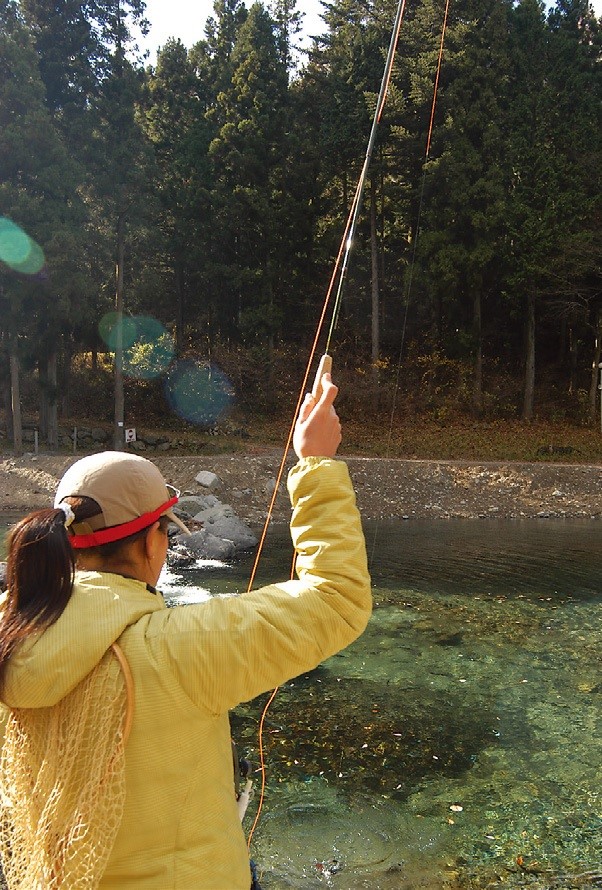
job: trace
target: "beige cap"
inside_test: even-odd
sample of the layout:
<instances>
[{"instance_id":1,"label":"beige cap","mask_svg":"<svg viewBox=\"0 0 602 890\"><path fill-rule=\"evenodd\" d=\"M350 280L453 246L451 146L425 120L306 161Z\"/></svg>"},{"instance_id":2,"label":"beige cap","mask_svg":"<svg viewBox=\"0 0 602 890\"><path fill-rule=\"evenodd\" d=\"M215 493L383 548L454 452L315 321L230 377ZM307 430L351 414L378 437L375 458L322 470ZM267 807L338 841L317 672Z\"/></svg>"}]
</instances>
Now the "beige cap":
<instances>
[{"instance_id":1,"label":"beige cap","mask_svg":"<svg viewBox=\"0 0 602 890\"><path fill-rule=\"evenodd\" d=\"M105 451L82 458L70 467L60 481L53 506L58 507L66 497L88 497L98 502L102 515L81 523L74 523L70 528L72 545L77 548L91 547L121 539L150 526L161 516L166 516L185 533L190 533L181 520L170 509L177 503L179 492L168 486L158 468L150 461L137 455L121 452Z\"/></svg>"}]
</instances>

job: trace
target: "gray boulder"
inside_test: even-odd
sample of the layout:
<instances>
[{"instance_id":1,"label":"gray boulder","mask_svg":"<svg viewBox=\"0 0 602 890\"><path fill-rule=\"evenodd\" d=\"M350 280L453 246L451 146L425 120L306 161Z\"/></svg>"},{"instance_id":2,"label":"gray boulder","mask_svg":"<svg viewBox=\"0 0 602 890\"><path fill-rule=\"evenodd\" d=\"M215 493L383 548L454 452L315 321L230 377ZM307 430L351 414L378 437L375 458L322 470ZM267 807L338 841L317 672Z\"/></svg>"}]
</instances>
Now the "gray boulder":
<instances>
[{"instance_id":1,"label":"gray boulder","mask_svg":"<svg viewBox=\"0 0 602 890\"><path fill-rule=\"evenodd\" d=\"M207 509L209 499L213 496L195 495L185 495L180 497L174 509L177 515L183 517L187 516L193 518L195 514L203 510Z\"/></svg>"},{"instance_id":2,"label":"gray boulder","mask_svg":"<svg viewBox=\"0 0 602 890\"><path fill-rule=\"evenodd\" d=\"M219 520L224 518L233 517L236 515L233 509L230 505L224 504L214 499L215 503L212 505L208 505L197 513L192 517L195 521L200 522L205 524L214 523Z\"/></svg>"},{"instance_id":3,"label":"gray boulder","mask_svg":"<svg viewBox=\"0 0 602 890\"><path fill-rule=\"evenodd\" d=\"M209 531L205 528L198 531L194 532L189 535L180 535L175 538L179 548L191 555L196 559L213 559L225 561L233 557L235 550L235 546L232 540L225 540Z\"/></svg>"},{"instance_id":4,"label":"gray boulder","mask_svg":"<svg viewBox=\"0 0 602 890\"><path fill-rule=\"evenodd\" d=\"M248 525L237 516L231 505L222 503L212 492L206 494L188 494L181 497L176 507L178 516L186 523L188 519L203 526L205 531L211 536L222 540L227 548L232 545L235 551L252 549L258 542L257 537ZM215 474L204 471L196 476L197 481L204 479L208 487L215 484L214 479L220 484ZM203 552L199 558L211 558L224 559L229 558L219 552L218 546L211 541L210 546L212 553L219 553L215 556L206 556ZM177 536L176 540L188 549L190 539L185 536ZM200 546L203 551L207 545L207 539L202 539Z\"/></svg>"},{"instance_id":5,"label":"gray boulder","mask_svg":"<svg viewBox=\"0 0 602 890\"><path fill-rule=\"evenodd\" d=\"M219 478L215 473L208 471L201 471L196 475L195 480L199 485L212 491L214 491L220 488L221 482Z\"/></svg>"},{"instance_id":6,"label":"gray boulder","mask_svg":"<svg viewBox=\"0 0 602 890\"><path fill-rule=\"evenodd\" d=\"M258 539L251 529L241 520L236 515L224 515L205 525L207 529L211 534L226 540L232 541L236 551L250 549L257 545Z\"/></svg>"}]
</instances>

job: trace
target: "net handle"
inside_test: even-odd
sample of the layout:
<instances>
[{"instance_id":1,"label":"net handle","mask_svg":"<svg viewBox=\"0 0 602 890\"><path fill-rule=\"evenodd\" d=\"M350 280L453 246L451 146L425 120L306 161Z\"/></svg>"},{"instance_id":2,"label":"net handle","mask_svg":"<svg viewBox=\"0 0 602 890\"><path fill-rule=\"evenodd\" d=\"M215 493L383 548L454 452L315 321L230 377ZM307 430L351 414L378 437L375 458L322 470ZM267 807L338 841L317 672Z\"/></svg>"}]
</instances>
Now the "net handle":
<instances>
[{"instance_id":1,"label":"net handle","mask_svg":"<svg viewBox=\"0 0 602 890\"><path fill-rule=\"evenodd\" d=\"M130 666L121 648L117 642L112 642L111 648L120 665L125 680L127 703L126 711L123 728L123 744L125 745L129 737L133 721L134 703L134 681Z\"/></svg>"}]
</instances>

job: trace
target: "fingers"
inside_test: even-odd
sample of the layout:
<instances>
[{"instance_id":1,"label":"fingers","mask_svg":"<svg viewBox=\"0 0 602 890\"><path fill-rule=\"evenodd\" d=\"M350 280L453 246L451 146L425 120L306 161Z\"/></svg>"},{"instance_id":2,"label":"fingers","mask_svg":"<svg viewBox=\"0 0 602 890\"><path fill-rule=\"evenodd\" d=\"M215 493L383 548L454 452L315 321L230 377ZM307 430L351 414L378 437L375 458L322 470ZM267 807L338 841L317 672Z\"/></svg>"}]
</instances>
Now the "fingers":
<instances>
[{"instance_id":1,"label":"fingers","mask_svg":"<svg viewBox=\"0 0 602 890\"><path fill-rule=\"evenodd\" d=\"M331 373L324 373L321 379L322 391L318 402L318 406L323 407L331 407L338 393L338 388L332 381Z\"/></svg>"},{"instance_id":2,"label":"fingers","mask_svg":"<svg viewBox=\"0 0 602 890\"><path fill-rule=\"evenodd\" d=\"M321 378L320 398L316 399L311 393L307 394L300 408L298 417L293 436L293 446L298 457L318 456L325 457L334 457L342 438L341 424L333 404L338 392L338 387L333 384L330 373L324 373Z\"/></svg>"},{"instance_id":3,"label":"fingers","mask_svg":"<svg viewBox=\"0 0 602 890\"><path fill-rule=\"evenodd\" d=\"M329 409L334 413L333 403L338 393L338 387L332 383L332 379L330 373L325 373L321 379L320 394L317 401L313 394L308 392L300 407L298 419L302 423L308 420L314 409L318 409L325 410Z\"/></svg>"},{"instance_id":4,"label":"fingers","mask_svg":"<svg viewBox=\"0 0 602 890\"><path fill-rule=\"evenodd\" d=\"M304 400L301 405L298 418L300 422L305 422L311 413L315 405L315 401L311 393L307 393Z\"/></svg>"}]
</instances>

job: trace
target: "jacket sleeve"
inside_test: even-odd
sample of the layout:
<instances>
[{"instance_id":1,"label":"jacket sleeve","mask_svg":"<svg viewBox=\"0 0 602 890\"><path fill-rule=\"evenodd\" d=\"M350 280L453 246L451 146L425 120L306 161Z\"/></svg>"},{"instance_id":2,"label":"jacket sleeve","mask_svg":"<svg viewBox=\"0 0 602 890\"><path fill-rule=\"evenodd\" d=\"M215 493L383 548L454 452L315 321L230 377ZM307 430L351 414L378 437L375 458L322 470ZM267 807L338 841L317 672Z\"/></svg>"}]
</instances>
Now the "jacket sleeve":
<instances>
[{"instance_id":1,"label":"jacket sleeve","mask_svg":"<svg viewBox=\"0 0 602 890\"><path fill-rule=\"evenodd\" d=\"M234 597L218 597L201 604L171 609L157 617L166 624L160 632L162 653L187 695L198 705L215 714L223 712L312 668L356 639L363 631L370 616L372 603L364 537L347 466L339 460L312 457L303 459L290 471L288 485L292 506L291 535L297 556L296 565L297 579L269 586Z\"/></svg>"}]
</instances>

